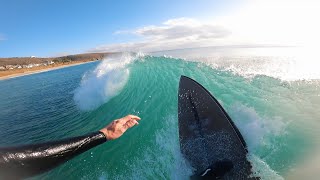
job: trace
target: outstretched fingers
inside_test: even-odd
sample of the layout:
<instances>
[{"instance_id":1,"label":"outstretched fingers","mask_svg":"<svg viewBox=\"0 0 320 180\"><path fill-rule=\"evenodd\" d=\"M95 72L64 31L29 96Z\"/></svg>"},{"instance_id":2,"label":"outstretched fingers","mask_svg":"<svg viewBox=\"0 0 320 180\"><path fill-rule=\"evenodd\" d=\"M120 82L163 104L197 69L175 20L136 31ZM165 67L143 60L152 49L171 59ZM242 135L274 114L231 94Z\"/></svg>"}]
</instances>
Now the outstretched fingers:
<instances>
[{"instance_id":1,"label":"outstretched fingers","mask_svg":"<svg viewBox=\"0 0 320 180\"><path fill-rule=\"evenodd\" d=\"M141 118L137 116L133 115L127 115L126 118L129 119L140 120Z\"/></svg>"},{"instance_id":2,"label":"outstretched fingers","mask_svg":"<svg viewBox=\"0 0 320 180\"><path fill-rule=\"evenodd\" d=\"M135 120L136 121L140 120L140 117L132 115L128 115L124 117L119 120L120 123L124 125L125 124L129 121Z\"/></svg>"},{"instance_id":3,"label":"outstretched fingers","mask_svg":"<svg viewBox=\"0 0 320 180\"><path fill-rule=\"evenodd\" d=\"M139 124L138 122L140 119L140 117L133 115L128 115L120 119L115 120L104 128L99 131L103 133L105 133L104 134L108 140L111 140L119 138L126 130L134 126Z\"/></svg>"},{"instance_id":4,"label":"outstretched fingers","mask_svg":"<svg viewBox=\"0 0 320 180\"><path fill-rule=\"evenodd\" d=\"M134 126L139 124L136 120L132 119L128 121L124 124L124 126L127 130L128 129Z\"/></svg>"},{"instance_id":5,"label":"outstretched fingers","mask_svg":"<svg viewBox=\"0 0 320 180\"><path fill-rule=\"evenodd\" d=\"M127 116L121 119L120 121L122 122L119 122L123 125L124 129L125 130L126 130L134 126L134 125L138 125L139 124L138 122L141 118L137 116L133 115L127 115Z\"/></svg>"}]
</instances>

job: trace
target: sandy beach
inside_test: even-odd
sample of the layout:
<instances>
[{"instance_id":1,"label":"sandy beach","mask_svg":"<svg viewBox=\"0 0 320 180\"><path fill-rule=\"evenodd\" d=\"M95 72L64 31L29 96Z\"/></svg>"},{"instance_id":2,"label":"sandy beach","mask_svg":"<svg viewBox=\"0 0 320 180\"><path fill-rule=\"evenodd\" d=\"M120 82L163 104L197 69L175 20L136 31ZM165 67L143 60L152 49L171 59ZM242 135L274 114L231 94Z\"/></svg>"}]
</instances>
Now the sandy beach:
<instances>
[{"instance_id":1,"label":"sandy beach","mask_svg":"<svg viewBox=\"0 0 320 180\"><path fill-rule=\"evenodd\" d=\"M79 61L77 62L59 63L51 65L46 66L36 67L28 69L17 69L4 71L0 71L0 81L3 80L29 75L38 73L45 72L62 68L66 68L67 67L80 65L82 64L95 62L97 61Z\"/></svg>"}]
</instances>

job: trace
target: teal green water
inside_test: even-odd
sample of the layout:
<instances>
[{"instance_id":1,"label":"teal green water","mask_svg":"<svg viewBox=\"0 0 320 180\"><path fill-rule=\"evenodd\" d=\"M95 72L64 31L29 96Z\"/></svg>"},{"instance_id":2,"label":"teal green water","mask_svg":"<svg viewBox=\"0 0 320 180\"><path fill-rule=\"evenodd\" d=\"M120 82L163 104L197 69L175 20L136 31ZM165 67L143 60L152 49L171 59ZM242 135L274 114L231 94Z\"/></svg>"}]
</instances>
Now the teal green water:
<instances>
[{"instance_id":1,"label":"teal green water","mask_svg":"<svg viewBox=\"0 0 320 180\"><path fill-rule=\"evenodd\" d=\"M191 174L191 170L181 156L179 149L177 115L177 92L180 75L186 75L196 80L209 90L221 103L239 128L249 146L250 158L258 174L266 179L285 178L291 174L299 172L299 165L311 156L320 156L316 153L320 143L318 130L320 113L319 81L284 81L264 75L259 75L249 78L236 74L231 71L212 67L206 63L194 62L171 58L147 56L134 58L123 56L105 60L101 64L94 63L61 69L54 71L6 80L0 82L0 132L1 138L0 142L1 146L25 143L40 142L79 135L97 130L113 120L129 114L139 115L142 119L139 125L131 129L120 139L107 143L86 152L57 168L33 179L185 179Z\"/></svg>"}]
</instances>

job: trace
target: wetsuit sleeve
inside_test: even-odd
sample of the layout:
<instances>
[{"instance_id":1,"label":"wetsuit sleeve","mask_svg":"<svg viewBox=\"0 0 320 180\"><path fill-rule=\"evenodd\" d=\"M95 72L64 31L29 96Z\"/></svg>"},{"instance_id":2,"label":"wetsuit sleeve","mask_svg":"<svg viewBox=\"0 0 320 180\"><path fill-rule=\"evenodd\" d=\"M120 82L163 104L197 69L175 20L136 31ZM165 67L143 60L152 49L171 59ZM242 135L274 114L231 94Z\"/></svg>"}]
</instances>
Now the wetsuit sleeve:
<instances>
[{"instance_id":1,"label":"wetsuit sleeve","mask_svg":"<svg viewBox=\"0 0 320 180\"><path fill-rule=\"evenodd\" d=\"M7 179L18 179L28 177L39 174L52 169L57 166L70 159L100 144L104 143L106 139L105 135L101 132L96 132L84 136L76 137L59 141L50 142L39 144L29 145L17 147L4 148L0 148L0 179L4 178Z\"/></svg>"}]
</instances>

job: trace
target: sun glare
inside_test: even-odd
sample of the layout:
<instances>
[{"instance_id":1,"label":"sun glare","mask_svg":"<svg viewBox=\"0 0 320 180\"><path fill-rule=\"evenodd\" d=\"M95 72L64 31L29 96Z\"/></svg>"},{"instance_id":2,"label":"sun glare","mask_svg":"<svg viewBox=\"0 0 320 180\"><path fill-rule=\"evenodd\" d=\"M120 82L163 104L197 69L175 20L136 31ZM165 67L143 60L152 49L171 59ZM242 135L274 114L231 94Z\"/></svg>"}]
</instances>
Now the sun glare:
<instances>
[{"instance_id":1,"label":"sun glare","mask_svg":"<svg viewBox=\"0 0 320 180\"><path fill-rule=\"evenodd\" d=\"M312 47L316 45L319 40L318 32L320 32L320 28L316 20L320 15L319 6L320 8L320 2L316 1L249 1L236 11L232 12L228 15L212 20L226 27L232 31L232 35L229 38L230 43L250 43L269 44L289 46L305 46Z\"/></svg>"}]
</instances>

